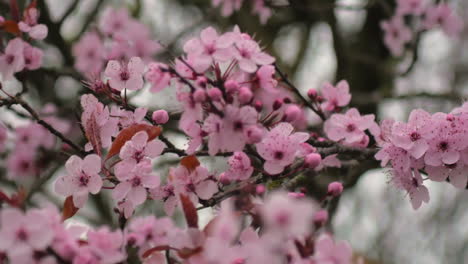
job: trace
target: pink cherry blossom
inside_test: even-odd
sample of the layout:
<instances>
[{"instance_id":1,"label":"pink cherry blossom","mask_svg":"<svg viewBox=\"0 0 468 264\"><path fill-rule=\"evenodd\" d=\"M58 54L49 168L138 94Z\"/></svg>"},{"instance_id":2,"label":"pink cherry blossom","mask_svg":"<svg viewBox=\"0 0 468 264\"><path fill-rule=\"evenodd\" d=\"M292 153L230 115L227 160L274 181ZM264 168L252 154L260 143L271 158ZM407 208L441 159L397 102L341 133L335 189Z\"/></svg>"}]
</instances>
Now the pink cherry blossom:
<instances>
[{"instance_id":1,"label":"pink cherry blossom","mask_svg":"<svg viewBox=\"0 0 468 264\"><path fill-rule=\"evenodd\" d=\"M24 43L24 51L23 49L24 55L24 65L26 69L31 70L35 70L39 68L42 64L42 60L43 54L42 50L39 49L31 46L30 44Z\"/></svg>"},{"instance_id":2,"label":"pink cherry blossom","mask_svg":"<svg viewBox=\"0 0 468 264\"><path fill-rule=\"evenodd\" d=\"M146 123L145 118L147 111L147 109L143 107L138 107L133 111L128 111L116 106L112 106L110 113L110 116L118 118L118 123L119 127L124 128L126 128L136 124L142 124Z\"/></svg>"},{"instance_id":3,"label":"pink cherry blossom","mask_svg":"<svg viewBox=\"0 0 468 264\"><path fill-rule=\"evenodd\" d=\"M39 12L37 8L31 7L26 9L25 10L23 16L23 21L20 21L18 24L20 30L29 34L30 37L37 40L41 40L45 39L48 33L48 29L46 25L44 24L38 24L37 21L38 23Z\"/></svg>"},{"instance_id":4,"label":"pink cherry blossom","mask_svg":"<svg viewBox=\"0 0 468 264\"><path fill-rule=\"evenodd\" d=\"M288 123L280 123L265 135L262 141L256 145L257 151L266 161L263 168L270 174L278 174L282 172L286 166L292 164L300 148L300 144L306 141L309 137L308 133L297 132L292 134L294 127Z\"/></svg>"},{"instance_id":5,"label":"pink cherry blossom","mask_svg":"<svg viewBox=\"0 0 468 264\"><path fill-rule=\"evenodd\" d=\"M119 157L123 160L132 160L136 163L138 163L144 159L145 157L154 158L160 155L166 146L163 142L157 139L152 140L148 142L148 134L144 131L140 131L134 135L131 139L124 144L120 151Z\"/></svg>"},{"instance_id":6,"label":"pink cherry blossom","mask_svg":"<svg viewBox=\"0 0 468 264\"><path fill-rule=\"evenodd\" d=\"M152 189L158 187L160 183L160 179L159 175L153 174L151 173L152 171L151 163L147 160L137 164L133 166L121 166L116 168L115 173L117 178L120 182L113 191L113 198L119 201L125 198L130 201L132 205L137 206L141 204L146 200L147 196L147 189Z\"/></svg>"},{"instance_id":7,"label":"pink cherry blossom","mask_svg":"<svg viewBox=\"0 0 468 264\"><path fill-rule=\"evenodd\" d=\"M119 263L125 259L126 255L122 251L124 239L122 234L120 230L112 232L108 228L104 227L95 231L91 230L87 233L88 240L88 244L87 248L91 251L94 256L96 256L100 263L107 264L115 264Z\"/></svg>"},{"instance_id":8,"label":"pink cherry blossom","mask_svg":"<svg viewBox=\"0 0 468 264\"><path fill-rule=\"evenodd\" d=\"M412 32L405 24L402 17L398 16L395 16L389 20L381 22L381 28L384 30L385 34L384 38L384 42L387 47L394 56L402 56L403 54L405 45L411 41L412 37Z\"/></svg>"},{"instance_id":9,"label":"pink cherry blossom","mask_svg":"<svg viewBox=\"0 0 468 264\"><path fill-rule=\"evenodd\" d=\"M256 75L258 79L259 84L262 89L271 90L275 89L278 83L278 82L274 77L275 71L275 67L271 65L264 65L260 67L256 73Z\"/></svg>"},{"instance_id":10,"label":"pink cherry blossom","mask_svg":"<svg viewBox=\"0 0 468 264\"><path fill-rule=\"evenodd\" d=\"M193 56L194 60L194 67L201 72L203 72L211 66L215 62L224 62L228 60L232 57L233 52L231 47L234 40L229 34L222 35L220 36L216 30L212 27L208 27L201 31L200 38L195 38L191 39L185 43L184 47L184 51L189 55Z\"/></svg>"},{"instance_id":11,"label":"pink cherry blossom","mask_svg":"<svg viewBox=\"0 0 468 264\"><path fill-rule=\"evenodd\" d=\"M173 179L176 193L178 197L181 194L187 195L194 205L198 203L198 198L205 200L210 199L218 190L217 185L212 176L205 167L199 166L192 171L183 166L179 166L175 168L170 168L169 173Z\"/></svg>"},{"instance_id":12,"label":"pink cherry blossom","mask_svg":"<svg viewBox=\"0 0 468 264\"><path fill-rule=\"evenodd\" d=\"M94 154L92 154L85 157L83 160L77 156L73 156L68 159L65 165L67 171L67 175L60 177L55 183L55 189L58 194L66 196L73 196L74 205L79 208L83 207L88 198L88 193L97 194L100 190L102 186L102 180L98 173L101 171L101 158Z\"/></svg>"},{"instance_id":13,"label":"pink cherry blossom","mask_svg":"<svg viewBox=\"0 0 468 264\"><path fill-rule=\"evenodd\" d=\"M113 60L109 61L105 70L105 74L109 79L109 83L112 88L121 91L125 89L132 90L138 90L142 88L144 83L142 76L144 69L144 65L139 57L133 57L127 64L121 63L117 61Z\"/></svg>"},{"instance_id":14,"label":"pink cherry blossom","mask_svg":"<svg viewBox=\"0 0 468 264\"><path fill-rule=\"evenodd\" d=\"M0 72L2 75L3 80L8 80L12 78L14 73L19 72L23 70L25 66L24 49L24 42L20 38L16 38L9 41L3 53L0 57Z\"/></svg>"},{"instance_id":15,"label":"pink cherry blossom","mask_svg":"<svg viewBox=\"0 0 468 264\"><path fill-rule=\"evenodd\" d=\"M293 198L282 192L275 192L268 197L261 209L261 213L267 229L272 232L278 232L295 236L301 236L310 234L311 230L311 223L313 223L313 218L317 208L314 203L306 198Z\"/></svg>"},{"instance_id":16,"label":"pink cherry blossom","mask_svg":"<svg viewBox=\"0 0 468 264\"><path fill-rule=\"evenodd\" d=\"M102 33L110 35L115 34L126 32L128 25L129 27L130 18L128 12L125 8L117 9L111 8L107 8L103 13L99 21L99 28Z\"/></svg>"},{"instance_id":17,"label":"pink cherry blossom","mask_svg":"<svg viewBox=\"0 0 468 264\"><path fill-rule=\"evenodd\" d=\"M359 142L366 136L364 131L370 128L375 125L374 118L373 114L361 116L359 112L356 108L351 108L344 114L334 114L325 122L324 126L324 130L327 135L331 140L338 141L342 140L346 144L351 144Z\"/></svg>"},{"instance_id":18,"label":"pink cherry blossom","mask_svg":"<svg viewBox=\"0 0 468 264\"><path fill-rule=\"evenodd\" d=\"M321 94L325 101L320 105L323 110L331 112L348 105L351 99L351 96L349 92L349 86L346 81L342 80L335 87L329 83L324 84L321 90Z\"/></svg>"},{"instance_id":19,"label":"pink cherry blossom","mask_svg":"<svg viewBox=\"0 0 468 264\"><path fill-rule=\"evenodd\" d=\"M145 78L152 86L151 85L150 91L154 93L157 92L161 91L165 88L169 86L171 78L171 74L168 72L163 71L162 69L167 69L167 65L166 65L162 63L158 63L154 62L149 64L147 73L145 74Z\"/></svg>"},{"instance_id":20,"label":"pink cherry blossom","mask_svg":"<svg viewBox=\"0 0 468 264\"><path fill-rule=\"evenodd\" d=\"M459 16L445 3L440 3L440 4L432 6L426 9L425 18L423 22L424 29L431 29L437 26L441 26L443 30L447 35L451 37L455 37L459 35L463 27L463 22Z\"/></svg>"},{"instance_id":21,"label":"pink cherry blossom","mask_svg":"<svg viewBox=\"0 0 468 264\"><path fill-rule=\"evenodd\" d=\"M420 16L425 10L425 1L423 0L398 0L397 3L397 9L396 13L401 16L411 14L411 15Z\"/></svg>"},{"instance_id":22,"label":"pink cherry blossom","mask_svg":"<svg viewBox=\"0 0 468 264\"><path fill-rule=\"evenodd\" d=\"M393 139L392 142L397 146L409 151L412 156L417 159L423 156L427 150L429 146L427 141L431 136L430 132L431 128L431 118L430 114L422 110L413 110L410 115L409 120L407 124L399 122L394 123L392 129L392 135Z\"/></svg>"},{"instance_id":23,"label":"pink cherry blossom","mask_svg":"<svg viewBox=\"0 0 468 264\"><path fill-rule=\"evenodd\" d=\"M330 235L326 234L322 234L316 242L315 249L314 259L316 264L326 264L330 263L339 264L350 264L352 256L352 250L349 244L344 241L340 241L336 243L333 240Z\"/></svg>"},{"instance_id":24,"label":"pink cherry blossom","mask_svg":"<svg viewBox=\"0 0 468 264\"><path fill-rule=\"evenodd\" d=\"M243 152L236 152L228 159L229 168L224 174L225 179L227 179L230 181L240 181L248 179L252 174L253 172L253 168L251 164L250 158Z\"/></svg>"},{"instance_id":25,"label":"pink cherry blossom","mask_svg":"<svg viewBox=\"0 0 468 264\"><path fill-rule=\"evenodd\" d=\"M248 73L253 73L257 70L258 66L256 65L266 65L274 63L275 59L271 56L264 52L262 52L257 42L251 39L244 38L240 38L235 41L235 45L234 56L237 61L238 61L240 69Z\"/></svg>"},{"instance_id":26,"label":"pink cherry blossom","mask_svg":"<svg viewBox=\"0 0 468 264\"><path fill-rule=\"evenodd\" d=\"M444 181L448 178L451 184L456 188L465 189L467 185L468 180L468 176L466 173L467 166L466 166L464 161L460 160L453 164L448 165L436 166L432 166L428 165L424 168L427 173L430 180L437 181Z\"/></svg>"},{"instance_id":27,"label":"pink cherry blossom","mask_svg":"<svg viewBox=\"0 0 468 264\"><path fill-rule=\"evenodd\" d=\"M4 208L0 213L1 224L0 235L0 251L7 253L10 258L14 259L23 256L21 257L31 258L35 250L41 251L46 249L51 244L54 234L50 227L46 218L37 210L30 210L25 214L18 209L12 208Z\"/></svg>"},{"instance_id":28,"label":"pink cherry blossom","mask_svg":"<svg viewBox=\"0 0 468 264\"><path fill-rule=\"evenodd\" d=\"M75 67L81 72L87 74L95 74L99 73L102 69L104 64L104 48L103 43L98 34L94 32L86 32L80 39L73 47L73 54L75 58Z\"/></svg>"},{"instance_id":29,"label":"pink cherry blossom","mask_svg":"<svg viewBox=\"0 0 468 264\"><path fill-rule=\"evenodd\" d=\"M272 9L266 6L265 0L254 0L253 3L252 13L257 14L259 15L261 24L265 24L267 21L272 15Z\"/></svg>"},{"instance_id":30,"label":"pink cherry blossom","mask_svg":"<svg viewBox=\"0 0 468 264\"><path fill-rule=\"evenodd\" d=\"M213 6L217 7L221 5L221 12L223 16L231 16L234 11L238 11L241 8L243 0L212 0L212 2Z\"/></svg>"}]
</instances>

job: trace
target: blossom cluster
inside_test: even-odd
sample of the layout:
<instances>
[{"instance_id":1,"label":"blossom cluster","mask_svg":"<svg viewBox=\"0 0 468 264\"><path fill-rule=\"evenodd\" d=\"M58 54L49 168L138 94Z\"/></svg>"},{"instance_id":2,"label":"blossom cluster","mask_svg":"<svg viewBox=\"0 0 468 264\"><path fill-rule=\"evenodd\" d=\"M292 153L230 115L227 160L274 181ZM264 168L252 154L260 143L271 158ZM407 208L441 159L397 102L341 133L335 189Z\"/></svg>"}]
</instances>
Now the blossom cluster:
<instances>
[{"instance_id":1,"label":"blossom cluster","mask_svg":"<svg viewBox=\"0 0 468 264\"><path fill-rule=\"evenodd\" d=\"M146 25L131 17L126 8L116 9L109 7L101 14L96 30L87 32L79 40L73 47L73 54L76 58L75 67L80 72L89 77L94 77L101 72L107 61L112 60L128 60L133 57L139 57L146 62L161 49L161 45L152 39L150 28Z\"/></svg>"},{"instance_id":2,"label":"blossom cluster","mask_svg":"<svg viewBox=\"0 0 468 264\"><path fill-rule=\"evenodd\" d=\"M408 192L412 205L416 209L420 207L422 202L429 202L429 193L423 181L422 170L426 173L429 180L440 182L449 181L454 187L463 189L467 188L468 176L464 170L468 163L467 155L468 147L466 140L468 130L467 126L468 118L468 103L447 114L439 112L432 115L423 110L412 110L407 123L384 120L381 125L381 134L378 141L382 149L376 154L376 159L380 160L383 166L390 164L392 180L395 186Z\"/></svg>"},{"instance_id":3,"label":"blossom cluster","mask_svg":"<svg viewBox=\"0 0 468 264\"><path fill-rule=\"evenodd\" d=\"M234 208L232 199L224 201L213 220L203 228L199 228L196 214L186 213L187 227L178 227L171 218L150 216L133 218L124 229L111 230L107 227L93 229L66 223L55 207L47 206L41 209L31 209L24 212L16 208L8 208L0 210L0 261L7 260L11 263L72 263L76 264L93 263L105 263L109 264L120 263L126 259L130 259L129 252L136 252L135 258L144 263L165 263L168 258L174 263L282 263L286 259L291 263L336 263L343 264L350 263L352 254L350 246L344 241L335 242L331 235L320 230L327 218L323 211L319 211L313 201L303 197L298 197L281 192L269 193L264 200L259 196L250 202L251 211L240 211ZM240 220L255 221L264 227L261 233L250 227L243 227Z\"/></svg>"},{"instance_id":4,"label":"blossom cluster","mask_svg":"<svg viewBox=\"0 0 468 264\"><path fill-rule=\"evenodd\" d=\"M212 0L212 5L215 7L219 7L221 11L222 16L228 17L232 15L236 11L240 10L245 0ZM258 15L261 23L265 24L272 15L272 10L267 4L265 0L254 0L252 1L246 1L251 5L252 13Z\"/></svg>"},{"instance_id":5,"label":"blossom cluster","mask_svg":"<svg viewBox=\"0 0 468 264\"><path fill-rule=\"evenodd\" d=\"M387 47L394 56L402 56L406 46L416 39L423 32L436 28L441 28L446 35L450 37L457 37L461 31L463 26L462 20L448 4L443 2L435 4L425 0L398 0L395 15L388 20L381 22L381 27L385 32L384 42Z\"/></svg>"}]
</instances>

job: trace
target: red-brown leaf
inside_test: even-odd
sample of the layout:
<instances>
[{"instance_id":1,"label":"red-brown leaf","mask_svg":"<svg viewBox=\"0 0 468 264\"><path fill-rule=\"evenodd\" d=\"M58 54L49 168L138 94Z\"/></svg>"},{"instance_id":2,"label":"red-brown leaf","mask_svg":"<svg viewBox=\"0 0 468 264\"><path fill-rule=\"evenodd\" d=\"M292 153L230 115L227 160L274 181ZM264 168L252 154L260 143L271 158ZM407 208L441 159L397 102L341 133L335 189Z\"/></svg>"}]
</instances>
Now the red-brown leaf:
<instances>
[{"instance_id":1,"label":"red-brown leaf","mask_svg":"<svg viewBox=\"0 0 468 264\"><path fill-rule=\"evenodd\" d=\"M191 156L187 156L181 159L180 164L185 167L190 171L192 171L196 169L200 164L199 160L193 155L189 155Z\"/></svg>"},{"instance_id":2,"label":"red-brown leaf","mask_svg":"<svg viewBox=\"0 0 468 264\"><path fill-rule=\"evenodd\" d=\"M146 258L153 254L153 253L161 251L169 250L170 248L170 247L166 245L161 245L163 246L157 246L152 248L145 251L142 256L144 257L142 258Z\"/></svg>"},{"instance_id":3,"label":"red-brown leaf","mask_svg":"<svg viewBox=\"0 0 468 264\"><path fill-rule=\"evenodd\" d=\"M7 32L15 35L19 35L21 32L18 25L15 21L11 20L7 20L2 24L2 28Z\"/></svg>"},{"instance_id":4,"label":"red-brown leaf","mask_svg":"<svg viewBox=\"0 0 468 264\"><path fill-rule=\"evenodd\" d=\"M80 208L75 207L74 203L73 202L73 197L71 196L69 196L65 199L62 214L62 220L65 220L72 217L76 214L79 209Z\"/></svg>"},{"instance_id":5,"label":"red-brown leaf","mask_svg":"<svg viewBox=\"0 0 468 264\"><path fill-rule=\"evenodd\" d=\"M178 255L183 259L187 259L194 255L195 255L203 251L203 249L202 247L198 247L194 249L187 248L183 248L177 251Z\"/></svg>"},{"instance_id":6,"label":"red-brown leaf","mask_svg":"<svg viewBox=\"0 0 468 264\"><path fill-rule=\"evenodd\" d=\"M113 142L111 147L107 155L106 159L108 159L119 153L121 149L127 141L131 139L135 134L141 131L145 131L148 135L148 141L152 140L159 136L161 132L161 128L159 126L155 126L144 124L136 124L122 130L118 135Z\"/></svg>"},{"instance_id":7,"label":"red-brown leaf","mask_svg":"<svg viewBox=\"0 0 468 264\"><path fill-rule=\"evenodd\" d=\"M180 198L182 206L186 220L188 227L197 228L198 228L198 215L197 211L195 207L191 201L186 195L182 194L180 194Z\"/></svg>"}]
</instances>

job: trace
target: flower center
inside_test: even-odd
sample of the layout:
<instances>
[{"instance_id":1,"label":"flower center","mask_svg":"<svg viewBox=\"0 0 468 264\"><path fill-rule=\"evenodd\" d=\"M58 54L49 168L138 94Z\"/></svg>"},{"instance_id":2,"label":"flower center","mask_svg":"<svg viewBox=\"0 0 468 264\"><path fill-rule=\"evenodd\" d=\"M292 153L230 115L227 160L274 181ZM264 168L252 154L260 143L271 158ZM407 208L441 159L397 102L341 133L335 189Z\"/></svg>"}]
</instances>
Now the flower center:
<instances>
[{"instance_id":1,"label":"flower center","mask_svg":"<svg viewBox=\"0 0 468 264\"><path fill-rule=\"evenodd\" d=\"M28 235L26 231L22 228L20 229L16 232L16 236L18 240L22 241L26 241L28 239Z\"/></svg>"},{"instance_id":2,"label":"flower center","mask_svg":"<svg viewBox=\"0 0 468 264\"><path fill-rule=\"evenodd\" d=\"M438 149L442 151L446 151L447 150L449 146L448 142L444 141L440 142L438 145Z\"/></svg>"},{"instance_id":3,"label":"flower center","mask_svg":"<svg viewBox=\"0 0 468 264\"><path fill-rule=\"evenodd\" d=\"M130 73L126 70L125 70L120 73L120 77L122 81L126 81L130 79Z\"/></svg>"},{"instance_id":4,"label":"flower center","mask_svg":"<svg viewBox=\"0 0 468 264\"><path fill-rule=\"evenodd\" d=\"M15 57L12 55L8 55L7 54L6 59L7 64L12 64L14 61Z\"/></svg>"},{"instance_id":5,"label":"flower center","mask_svg":"<svg viewBox=\"0 0 468 264\"><path fill-rule=\"evenodd\" d=\"M240 121L235 121L234 124L234 129L235 131L239 131L243 129L243 123Z\"/></svg>"},{"instance_id":6,"label":"flower center","mask_svg":"<svg viewBox=\"0 0 468 264\"><path fill-rule=\"evenodd\" d=\"M285 154L281 151L278 151L274 153L274 157L276 160L280 160L283 159L284 155Z\"/></svg>"},{"instance_id":7,"label":"flower center","mask_svg":"<svg viewBox=\"0 0 468 264\"><path fill-rule=\"evenodd\" d=\"M135 187L140 186L141 184L141 178L139 177L134 177L132 180L132 186Z\"/></svg>"},{"instance_id":8,"label":"flower center","mask_svg":"<svg viewBox=\"0 0 468 264\"><path fill-rule=\"evenodd\" d=\"M418 140L422 137L421 136L420 134L416 132L412 132L410 135L411 142L412 140L413 142Z\"/></svg>"},{"instance_id":9,"label":"flower center","mask_svg":"<svg viewBox=\"0 0 468 264\"><path fill-rule=\"evenodd\" d=\"M348 132L352 132L356 130L356 126L353 124L348 124L346 128L347 133Z\"/></svg>"},{"instance_id":10,"label":"flower center","mask_svg":"<svg viewBox=\"0 0 468 264\"><path fill-rule=\"evenodd\" d=\"M79 178L80 187L81 186L87 186L89 182L89 176L83 173Z\"/></svg>"}]
</instances>

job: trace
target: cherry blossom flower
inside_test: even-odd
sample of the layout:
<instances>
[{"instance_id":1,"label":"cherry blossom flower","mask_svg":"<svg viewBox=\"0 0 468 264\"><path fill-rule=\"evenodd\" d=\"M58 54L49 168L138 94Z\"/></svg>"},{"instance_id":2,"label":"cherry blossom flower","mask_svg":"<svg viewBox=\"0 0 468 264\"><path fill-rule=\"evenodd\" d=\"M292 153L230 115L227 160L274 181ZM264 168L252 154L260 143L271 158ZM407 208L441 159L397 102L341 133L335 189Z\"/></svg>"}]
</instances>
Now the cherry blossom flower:
<instances>
[{"instance_id":1,"label":"cherry blossom flower","mask_svg":"<svg viewBox=\"0 0 468 264\"><path fill-rule=\"evenodd\" d=\"M329 83L325 83L321 89L321 93L324 100L324 102L320 105L323 110L331 112L348 105L351 99L351 96L349 92L349 86L346 81L342 80L335 87Z\"/></svg>"},{"instance_id":2,"label":"cherry blossom flower","mask_svg":"<svg viewBox=\"0 0 468 264\"><path fill-rule=\"evenodd\" d=\"M349 244L344 241L340 241L335 243L329 234L323 234L318 238L316 242L315 249L314 260L316 264L326 264L330 263L339 264L350 264L352 256L352 250Z\"/></svg>"},{"instance_id":3,"label":"cherry blossom flower","mask_svg":"<svg viewBox=\"0 0 468 264\"><path fill-rule=\"evenodd\" d=\"M429 146L427 141L432 135L429 133L432 125L431 120L431 115L423 110L413 110L410 115L409 120L407 124L399 122L394 123L392 129L392 135L393 139L392 142L397 146L409 151L412 156L417 159L423 156L427 150Z\"/></svg>"},{"instance_id":4,"label":"cherry blossom flower","mask_svg":"<svg viewBox=\"0 0 468 264\"><path fill-rule=\"evenodd\" d=\"M143 107L139 107L137 108L133 111L128 111L114 105L111 109L110 116L119 118L118 119L118 125L122 128L126 128L136 124L142 124L146 123L144 120L145 117L147 112L147 109Z\"/></svg>"},{"instance_id":5,"label":"cherry blossom flower","mask_svg":"<svg viewBox=\"0 0 468 264\"><path fill-rule=\"evenodd\" d=\"M12 78L14 73L19 72L23 70L25 66L24 51L24 42L20 38L16 38L9 41L3 53L0 57L0 72L4 81L8 80Z\"/></svg>"},{"instance_id":6,"label":"cherry blossom flower","mask_svg":"<svg viewBox=\"0 0 468 264\"><path fill-rule=\"evenodd\" d=\"M212 176L205 167L199 166L191 171L183 166L179 166L175 168L170 168L169 174L173 179L175 189L175 193L179 196L181 194L187 195L194 205L198 203L198 198L205 200L210 199L218 190L217 185Z\"/></svg>"},{"instance_id":7,"label":"cherry blossom flower","mask_svg":"<svg viewBox=\"0 0 468 264\"><path fill-rule=\"evenodd\" d=\"M240 10L243 0L212 0L212 2L213 6L217 7L221 5L222 5L221 10L221 14L224 16L228 16L232 15L233 12L236 11Z\"/></svg>"},{"instance_id":8,"label":"cherry blossom flower","mask_svg":"<svg viewBox=\"0 0 468 264\"><path fill-rule=\"evenodd\" d=\"M46 218L37 210L31 210L24 214L18 209L14 208L3 208L0 213L1 224L0 235L0 251L6 252L9 257L16 260L32 258L34 251L43 251L51 244L54 234L51 229Z\"/></svg>"},{"instance_id":9,"label":"cherry blossom flower","mask_svg":"<svg viewBox=\"0 0 468 264\"><path fill-rule=\"evenodd\" d=\"M40 24L36 23L38 22L39 13L38 9L33 7L30 7L25 9L23 16L23 20L18 23L18 26L21 31L24 32L28 33L30 37L37 40L41 40L45 39L48 33L48 29L46 25L44 24Z\"/></svg>"},{"instance_id":10,"label":"cherry blossom flower","mask_svg":"<svg viewBox=\"0 0 468 264\"><path fill-rule=\"evenodd\" d=\"M370 128L375 125L374 118L373 114L361 116L359 112L356 108L351 108L344 114L334 114L325 122L324 126L324 130L328 137L329 138L334 141L338 141L342 140L346 144L351 144L359 142L366 136L364 131Z\"/></svg>"},{"instance_id":11,"label":"cherry blossom flower","mask_svg":"<svg viewBox=\"0 0 468 264\"><path fill-rule=\"evenodd\" d=\"M240 181L248 179L252 174L253 172L253 168L251 164L250 158L243 152L236 152L228 159L229 169L223 174L223 178L228 180L231 181Z\"/></svg>"},{"instance_id":12,"label":"cherry blossom flower","mask_svg":"<svg viewBox=\"0 0 468 264\"><path fill-rule=\"evenodd\" d=\"M211 66L213 62L224 62L228 60L232 57L232 49L231 47L234 40L231 35L227 34L219 36L216 30L212 27L208 27L201 31L200 38L193 38L186 42L184 46L184 50L187 54L191 55L194 59L194 66L198 71L203 72Z\"/></svg>"},{"instance_id":13,"label":"cherry blossom flower","mask_svg":"<svg viewBox=\"0 0 468 264\"><path fill-rule=\"evenodd\" d=\"M79 208L83 207L88 198L88 193L97 194L100 190L102 186L102 180L98 173L101 171L101 158L94 154L92 154L85 157L83 160L77 156L71 156L67 161L65 165L67 171L67 175L60 177L55 183L55 189L57 193L66 196L72 195L74 205Z\"/></svg>"},{"instance_id":14,"label":"cherry blossom flower","mask_svg":"<svg viewBox=\"0 0 468 264\"><path fill-rule=\"evenodd\" d=\"M133 57L127 64L121 63L117 61L113 60L109 61L105 70L105 74L109 79L109 83L112 88L121 91L125 89L132 90L138 90L142 88L144 83L142 76L144 69L144 65L139 57Z\"/></svg>"},{"instance_id":15,"label":"cherry blossom flower","mask_svg":"<svg viewBox=\"0 0 468 264\"><path fill-rule=\"evenodd\" d=\"M120 230L112 232L108 228L104 227L95 231L91 230L87 233L88 240L88 244L87 248L97 257L99 261L98 263L109 264L115 264L119 263L125 259L126 255L122 251L122 246L124 241L123 236Z\"/></svg>"},{"instance_id":16,"label":"cherry blossom flower","mask_svg":"<svg viewBox=\"0 0 468 264\"><path fill-rule=\"evenodd\" d=\"M438 182L445 181L448 177L450 182L454 187L462 189L466 188L468 180L468 176L466 173L466 166L464 161L460 160L453 164L448 165L436 166L432 166L428 165L424 168L427 173L429 178L434 181L440 181Z\"/></svg>"},{"instance_id":17,"label":"cherry blossom flower","mask_svg":"<svg viewBox=\"0 0 468 264\"><path fill-rule=\"evenodd\" d=\"M391 20L381 22L381 28L384 30L385 34L384 38L384 42L387 47L394 56L402 56L404 51L404 46L411 41L412 37L412 32L405 24L402 17L398 16L394 16Z\"/></svg>"},{"instance_id":18,"label":"cherry blossom flower","mask_svg":"<svg viewBox=\"0 0 468 264\"><path fill-rule=\"evenodd\" d=\"M144 159L145 157L154 158L160 155L166 146L163 142L157 139L152 140L148 142L148 134L144 131L140 131L134 135L131 139L124 144L120 151L119 156L122 160L132 160L136 163L138 163Z\"/></svg>"},{"instance_id":19,"label":"cherry blossom flower","mask_svg":"<svg viewBox=\"0 0 468 264\"><path fill-rule=\"evenodd\" d=\"M274 66L270 65L264 65L260 67L256 73L260 87L267 90L272 90L276 88L278 84L278 81L274 78L275 70Z\"/></svg>"},{"instance_id":20,"label":"cherry blossom flower","mask_svg":"<svg viewBox=\"0 0 468 264\"><path fill-rule=\"evenodd\" d=\"M420 16L425 10L425 5L423 0L398 0L397 3L397 9L396 14L400 16L405 15L412 14L410 15Z\"/></svg>"},{"instance_id":21,"label":"cherry blossom flower","mask_svg":"<svg viewBox=\"0 0 468 264\"><path fill-rule=\"evenodd\" d=\"M256 65L266 65L274 63L275 59L271 56L264 52L262 52L257 42L251 39L244 38L240 38L235 41L235 45L234 56L237 61L238 61L240 69L248 73L253 73L257 70L258 66Z\"/></svg>"},{"instance_id":22,"label":"cherry blossom flower","mask_svg":"<svg viewBox=\"0 0 468 264\"><path fill-rule=\"evenodd\" d=\"M35 70L39 68L42 64L42 60L43 54L42 50L41 50L30 45L26 43L24 43L24 48L23 52L24 58L24 65L26 69L31 70Z\"/></svg>"},{"instance_id":23,"label":"cherry blossom flower","mask_svg":"<svg viewBox=\"0 0 468 264\"><path fill-rule=\"evenodd\" d=\"M168 72L163 71L162 69L167 69L167 65L166 65L162 63L150 63L148 66L148 70L145 76L146 81L147 81L152 85L150 89L150 91L154 93L157 92L161 91L168 86L169 86L171 78L171 74Z\"/></svg>"},{"instance_id":24,"label":"cherry blossom flower","mask_svg":"<svg viewBox=\"0 0 468 264\"><path fill-rule=\"evenodd\" d=\"M278 174L282 172L286 166L292 164L300 148L300 144L306 141L310 136L306 133L298 132L292 133L294 128L290 123L280 123L265 135L262 141L256 145L257 151L266 161L263 168L270 174Z\"/></svg>"},{"instance_id":25,"label":"cherry blossom flower","mask_svg":"<svg viewBox=\"0 0 468 264\"><path fill-rule=\"evenodd\" d=\"M127 32L127 28L130 23L130 18L128 12L125 8L116 9L112 8L107 8L103 13L99 21L99 28L102 33L109 35L123 33Z\"/></svg>"},{"instance_id":26,"label":"cherry blossom flower","mask_svg":"<svg viewBox=\"0 0 468 264\"><path fill-rule=\"evenodd\" d=\"M301 236L310 234L314 215L317 210L316 205L311 201L306 198L302 199L293 198L282 192L275 192L268 197L261 209L261 214L264 220L267 229L272 232L278 232L295 236Z\"/></svg>"},{"instance_id":27,"label":"cherry blossom flower","mask_svg":"<svg viewBox=\"0 0 468 264\"><path fill-rule=\"evenodd\" d=\"M86 32L80 39L78 43L73 46L73 54L75 58L75 68L79 71L86 74L95 74L99 73L102 69L104 64L104 48L103 43L98 34L94 32Z\"/></svg>"},{"instance_id":28,"label":"cherry blossom flower","mask_svg":"<svg viewBox=\"0 0 468 264\"><path fill-rule=\"evenodd\" d=\"M428 7L425 14L425 18L423 22L424 29L431 29L436 26L440 25L445 33L450 37L454 37L458 36L461 31L463 27L463 22L459 16L445 3L440 3L440 4Z\"/></svg>"},{"instance_id":29,"label":"cherry blossom flower","mask_svg":"<svg viewBox=\"0 0 468 264\"><path fill-rule=\"evenodd\" d=\"M115 173L117 178L120 182L113 191L113 198L119 201L125 198L130 201L132 205L137 206L141 204L145 201L147 197L147 193L146 189L152 189L158 187L160 183L160 179L159 175L153 174L151 173L152 171L151 163L147 160L137 164L133 166L121 166L116 168Z\"/></svg>"}]
</instances>

